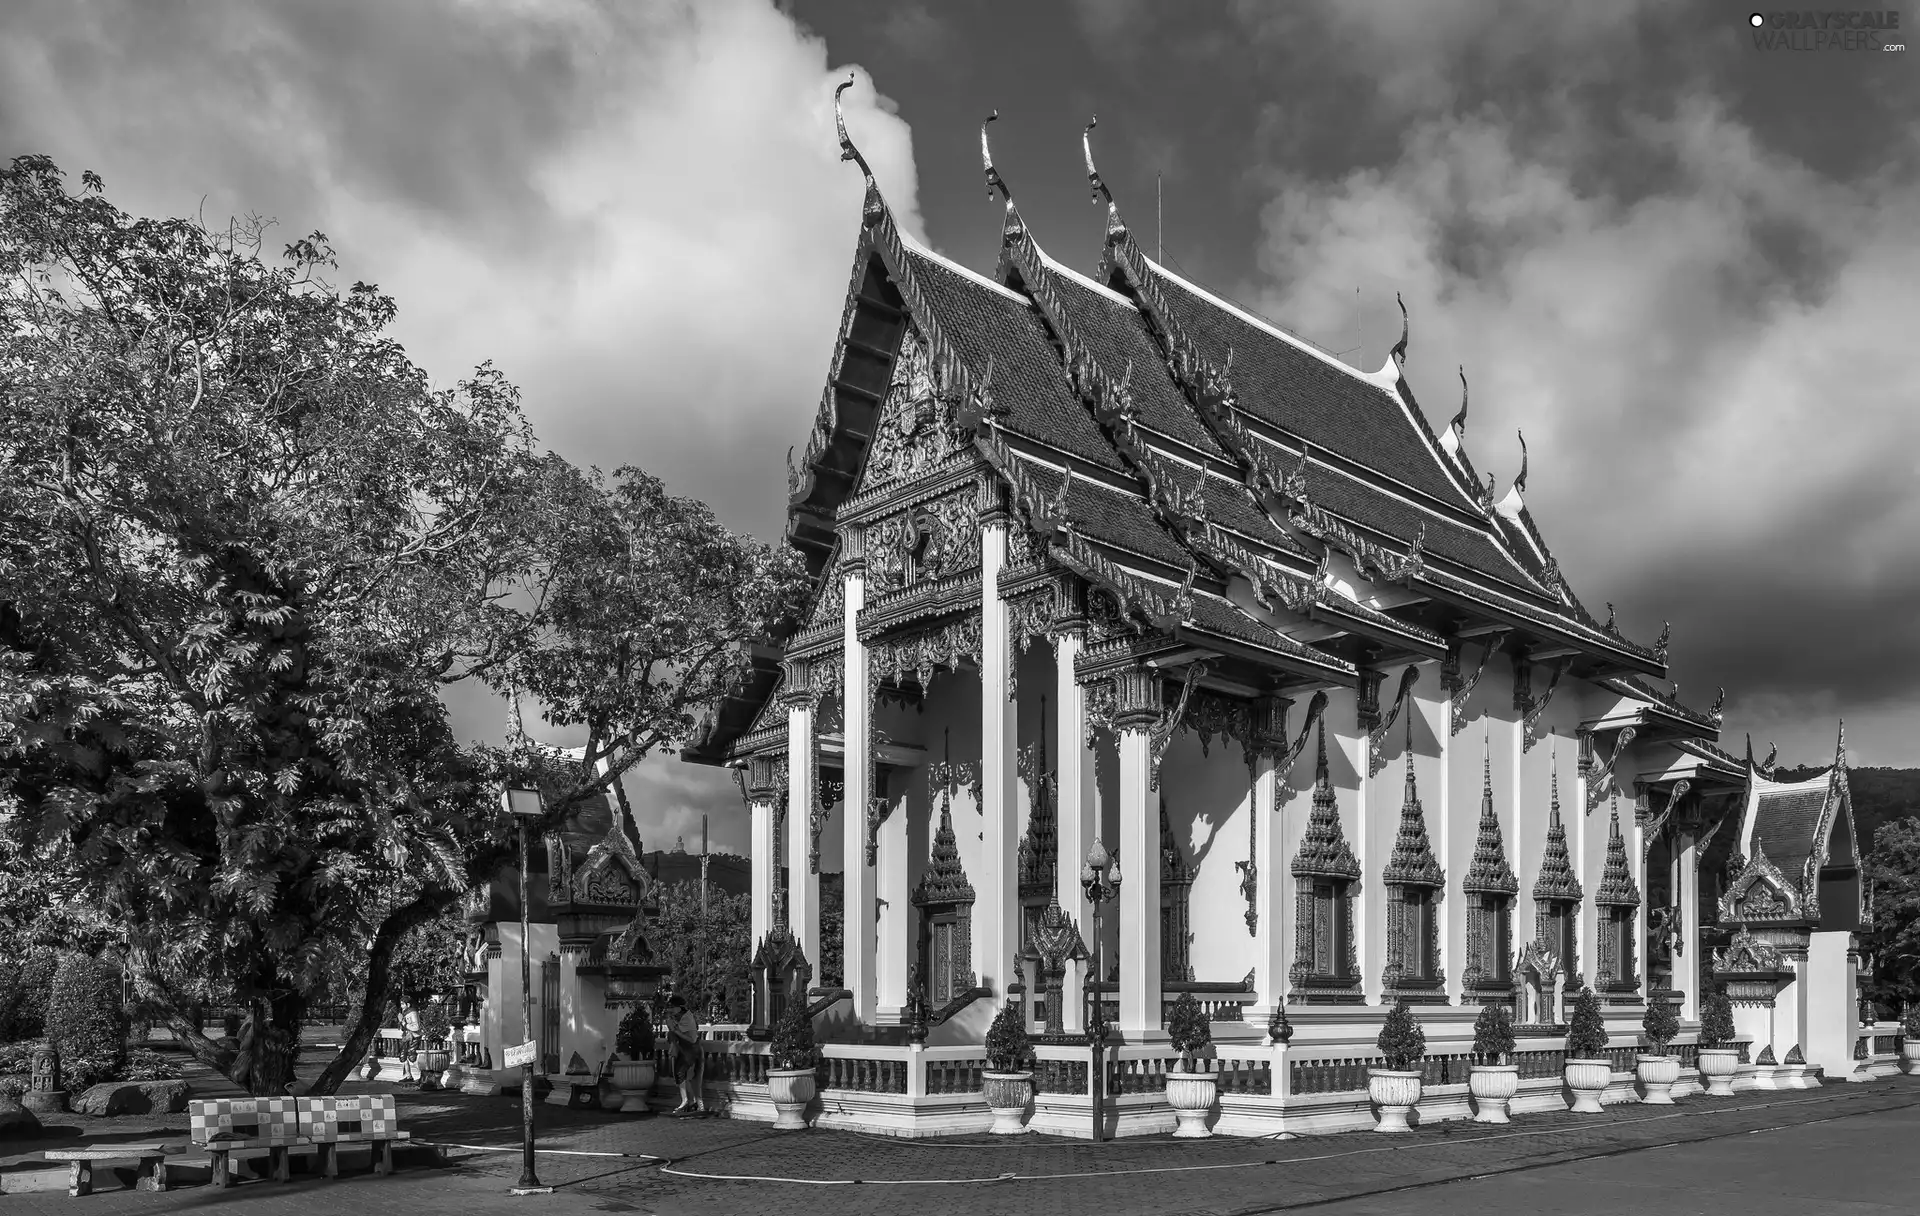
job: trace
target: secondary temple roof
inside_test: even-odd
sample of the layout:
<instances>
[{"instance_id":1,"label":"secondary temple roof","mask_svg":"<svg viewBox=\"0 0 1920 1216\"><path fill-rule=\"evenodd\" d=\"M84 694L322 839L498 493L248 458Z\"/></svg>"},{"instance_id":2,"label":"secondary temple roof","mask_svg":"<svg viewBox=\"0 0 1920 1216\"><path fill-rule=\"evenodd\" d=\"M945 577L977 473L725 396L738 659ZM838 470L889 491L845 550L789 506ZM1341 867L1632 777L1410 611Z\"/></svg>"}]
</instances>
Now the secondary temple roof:
<instances>
[{"instance_id":1,"label":"secondary temple roof","mask_svg":"<svg viewBox=\"0 0 1920 1216\"><path fill-rule=\"evenodd\" d=\"M1630 677L1665 674L1666 645L1640 646L1593 618L1569 589L1523 501L1525 471L1497 504L1465 452L1466 400L1442 439L1429 428L1402 373L1408 329L1378 372L1360 372L1160 267L1136 245L1093 163L1090 123L1084 149L1094 200L1107 208L1106 255L1093 279L1048 258L1022 218L981 134L986 180L1006 203L1001 258L993 280L952 263L902 235L842 120L843 159L856 162L867 178L860 240L828 384L802 459L790 466L789 537L818 574L833 568L840 520L865 502L866 461L902 361L924 361L944 421L1005 484L1017 525L1055 562L1110 593L1136 625L1200 646L1226 647L1301 684L1353 683L1363 667L1442 656L1465 625L1508 627L1524 645L1570 655L1577 676L1610 684L1683 728L1717 729L1718 715L1689 710ZM777 649L760 652L756 674L688 749L689 758L723 762L760 716L779 681Z\"/></svg>"}]
</instances>

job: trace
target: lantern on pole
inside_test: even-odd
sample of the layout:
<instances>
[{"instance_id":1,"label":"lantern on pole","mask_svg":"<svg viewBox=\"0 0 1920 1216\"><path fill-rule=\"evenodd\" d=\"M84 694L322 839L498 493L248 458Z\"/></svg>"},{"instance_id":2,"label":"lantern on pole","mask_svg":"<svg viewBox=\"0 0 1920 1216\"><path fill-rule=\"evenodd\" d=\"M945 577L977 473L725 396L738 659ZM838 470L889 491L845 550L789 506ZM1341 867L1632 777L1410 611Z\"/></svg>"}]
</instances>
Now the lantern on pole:
<instances>
[{"instance_id":1,"label":"lantern on pole","mask_svg":"<svg viewBox=\"0 0 1920 1216\"><path fill-rule=\"evenodd\" d=\"M535 1162L534 1101L534 1071L536 1047L533 1025L533 1002L531 986L529 894L528 878L530 822L544 815L543 801L537 788L508 788L502 791L503 809L517 820L520 859L519 863L518 892L521 933L521 957L523 1026L527 1041L517 1048L508 1048L509 1066L513 1056L521 1057L522 1077L523 1172L517 1185L509 1190L514 1195L550 1193L553 1188L539 1183Z\"/></svg>"}]
</instances>

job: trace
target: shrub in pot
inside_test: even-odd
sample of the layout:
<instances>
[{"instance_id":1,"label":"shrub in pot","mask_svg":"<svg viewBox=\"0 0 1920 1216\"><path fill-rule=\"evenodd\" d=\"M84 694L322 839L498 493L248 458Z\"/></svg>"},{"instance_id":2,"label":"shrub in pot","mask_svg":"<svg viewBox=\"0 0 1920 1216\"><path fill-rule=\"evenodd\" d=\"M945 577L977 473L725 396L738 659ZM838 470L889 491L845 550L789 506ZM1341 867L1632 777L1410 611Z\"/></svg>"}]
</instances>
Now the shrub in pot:
<instances>
[{"instance_id":1,"label":"shrub in pot","mask_svg":"<svg viewBox=\"0 0 1920 1216\"><path fill-rule=\"evenodd\" d=\"M1699 1034L1698 1071L1707 1084L1707 1093L1712 1096L1733 1096L1732 1080L1738 1068L1738 1053L1734 1043L1735 1029L1733 1023L1731 1001L1723 986L1716 985L1705 994L1701 1006L1701 1026Z\"/></svg>"},{"instance_id":2,"label":"shrub in pot","mask_svg":"<svg viewBox=\"0 0 1920 1216\"><path fill-rule=\"evenodd\" d=\"M1496 1124L1509 1123L1509 1103L1518 1091L1518 1066L1511 1061L1515 1043L1510 1012L1504 1004L1484 1004L1476 1018L1473 1051L1474 1061L1470 1067L1469 1088L1476 1105L1475 1121Z\"/></svg>"},{"instance_id":3,"label":"shrub in pot","mask_svg":"<svg viewBox=\"0 0 1920 1216\"><path fill-rule=\"evenodd\" d=\"M1679 1059L1669 1053L1669 1044L1679 1029L1679 1021L1670 1004L1661 998L1650 999L1643 1016L1642 1029L1647 1049L1636 1058L1636 1073L1643 1090L1643 1100L1649 1104L1674 1104L1670 1088L1679 1078Z\"/></svg>"},{"instance_id":4,"label":"shrub in pot","mask_svg":"<svg viewBox=\"0 0 1920 1216\"><path fill-rule=\"evenodd\" d=\"M815 1072L822 1056L814 1038L812 1020L804 999L797 995L788 1000L772 1032L770 1048L769 1091L777 1112L774 1129L797 1130L806 1128L805 1109L815 1096Z\"/></svg>"},{"instance_id":5,"label":"shrub in pot","mask_svg":"<svg viewBox=\"0 0 1920 1216\"><path fill-rule=\"evenodd\" d=\"M1194 1066L1196 1061L1212 1053L1211 1026L1206 1014L1190 991L1178 997L1169 1011L1166 1025L1172 1049L1180 1055L1179 1067L1167 1074L1167 1101L1175 1113L1177 1125L1174 1135L1183 1138L1199 1138L1211 1136L1206 1122L1217 1097L1217 1076Z\"/></svg>"},{"instance_id":6,"label":"shrub in pot","mask_svg":"<svg viewBox=\"0 0 1920 1216\"><path fill-rule=\"evenodd\" d=\"M1902 1053L1908 1075L1920 1075L1920 1004L1908 1004L1902 1022Z\"/></svg>"},{"instance_id":7,"label":"shrub in pot","mask_svg":"<svg viewBox=\"0 0 1920 1216\"><path fill-rule=\"evenodd\" d=\"M990 1069L983 1075L983 1094L993 1116L992 1134L1019 1134L1025 1130L1024 1119L1030 1092L1032 1050L1026 1030L1023 1003L1010 1000L1003 1004L988 1030L984 1046Z\"/></svg>"},{"instance_id":8,"label":"shrub in pot","mask_svg":"<svg viewBox=\"0 0 1920 1216\"><path fill-rule=\"evenodd\" d=\"M1379 1108L1375 1131L1388 1132L1409 1130L1408 1117L1419 1101L1422 1085L1421 1063L1425 1053L1425 1034L1405 1000L1401 998L1389 1012L1377 1040L1377 1046L1385 1065L1384 1069L1369 1069L1369 1090L1371 1099Z\"/></svg>"},{"instance_id":9,"label":"shrub in pot","mask_svg":"<svg viewBox=\"0 0 1920 1216\"><path fill-rule=\"evenodd\" d=\"M421 1079L421 1088L430 1090L439 1088L452 1060L449 1040L452 1032L451 1022L444 1001L434 1001L427 1004L421 1030L421 1047L416 1053L416 1067Z\"/></svg>"},{"instance_id":10,"label":"shrub in pot","mask_svg":"<svg viewBox=\"0 0 1920 1216\"><path fill-rule=\"evenodd\" d=\"M1611 1080L1611 1062L1604 1054L1609 1039L1597 993L1590 987L1583 987L1577 996L1567 1038L1564 1080L1576 1098L1571 1110L1580 1113L1601 1113L1603 1109L1599 1099Z\"/></svg>"},{"instance_id":11,"label":"shrub in pot","mask_svg":"<svg viewBox=\"0 0 1920 1216\"><path fill-rule=\"evenodd\" d=\"M646 1113L649 1109L649 1095L657 1078L657 1063L655 1057L655 1040L651 1010L643 1005L636 1005L627 1012L617 1028L615 1045L617 1057L612 1066L612 1078L621 1098L619 1113Z\"/></svg>"}]
</instances>

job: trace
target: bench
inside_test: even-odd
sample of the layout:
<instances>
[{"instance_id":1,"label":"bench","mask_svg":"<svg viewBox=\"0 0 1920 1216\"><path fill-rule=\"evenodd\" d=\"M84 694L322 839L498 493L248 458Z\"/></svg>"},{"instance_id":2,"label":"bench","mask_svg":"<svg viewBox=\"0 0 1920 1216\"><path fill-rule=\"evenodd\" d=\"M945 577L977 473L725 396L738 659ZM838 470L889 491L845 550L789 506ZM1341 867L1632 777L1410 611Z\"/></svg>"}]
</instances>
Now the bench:
<instances>
[{"instance_id":1,"label":"bench","mask_svg":"<svg viewBox=\"0 0 1920 1216\"><path fill-rule=\"evenodd\" d=\"M410 1141L410 1133L399 1129L394 1097L389 1094L346 1097L310 1097L295 1099L300 1105L298 1127L303 1136L318 1147L322 1175L329 1178L338 1176L337 1147L344 1143L366 1143L372 1147L374 1173L385 1176L393 1171L393 1146Z\"/></svg>"},{"instance_id":2,"label":"bench","mask_svg":"<svg viewBox=\"0 0 1920 1216\"><path fill-rule=\"evenodd\" d=\"M136 1189L157 1192L168 1191L168 1181L166 1156L178 1148L156 1144L125 1144L92 1148L46 1150L43 1157L50 1162L64 1162L69 1164L68 1194L73 1197L90 1195L92 1187L92 1167L94 1163L133 1160L139 1165Z\"/></svg>"},{"instance_id":3,"label":"bench","mask_svg":"<svg viewBox=\"0 0 1920 1216\"><path fill-rule=\"evenodd\" d=\"M236 1150L266 1148L270 1159L270 1175L276 1182L290 1180L289 1148L313 1144L301 1128L302 1103L312 1100L292 1097L263 1097L244 1099L196 1099L189 1103L191 1140L208 1150L214 1187L233 1186L229 1155Z\"/></svg>"}]
</instances>

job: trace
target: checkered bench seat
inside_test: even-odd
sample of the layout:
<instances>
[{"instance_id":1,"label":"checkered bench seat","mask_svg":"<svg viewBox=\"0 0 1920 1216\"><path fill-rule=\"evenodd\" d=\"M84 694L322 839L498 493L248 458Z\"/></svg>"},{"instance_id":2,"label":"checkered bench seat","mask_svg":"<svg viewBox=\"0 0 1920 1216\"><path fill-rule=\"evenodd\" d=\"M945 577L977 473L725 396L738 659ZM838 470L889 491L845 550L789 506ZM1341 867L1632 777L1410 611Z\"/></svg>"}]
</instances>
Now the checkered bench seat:
<instances>
[{"instance_id":1,"label":"checkered bench seat","mask_svg":"<svg viewBox=\"0 0 1920 1216\"><path fill-rule=\"evenodd\" d=\"M258 1097L242 1099L202 1099L189 1102L190 1138L195 1145L207 1148L212 1166L212 1183L219 1188L233 1185L229 1154L236 1150L268 1149L272 1177L277 1181L287 1181L290 1175L288 1149L313 1143L302 1131L300 1097Z\"/></svg>"},{"instance_id":2,"label":"checkered bench seat","mask_svg":"<svg viewBox=\"0 0 1920 1216\"><path fill-rule=\"evenodd\" d=\"M410 1133L400 1129L393 1094L338 1097L307 1097L298 1099L300 1133L318 1147L322 1175L329 1177L338 1176L337 1149L342 1143L366 1143L372 1145L375 1173L387 1174L393 1171L393 1145L410 1141Z\"/></svg>"}]
</instances>

